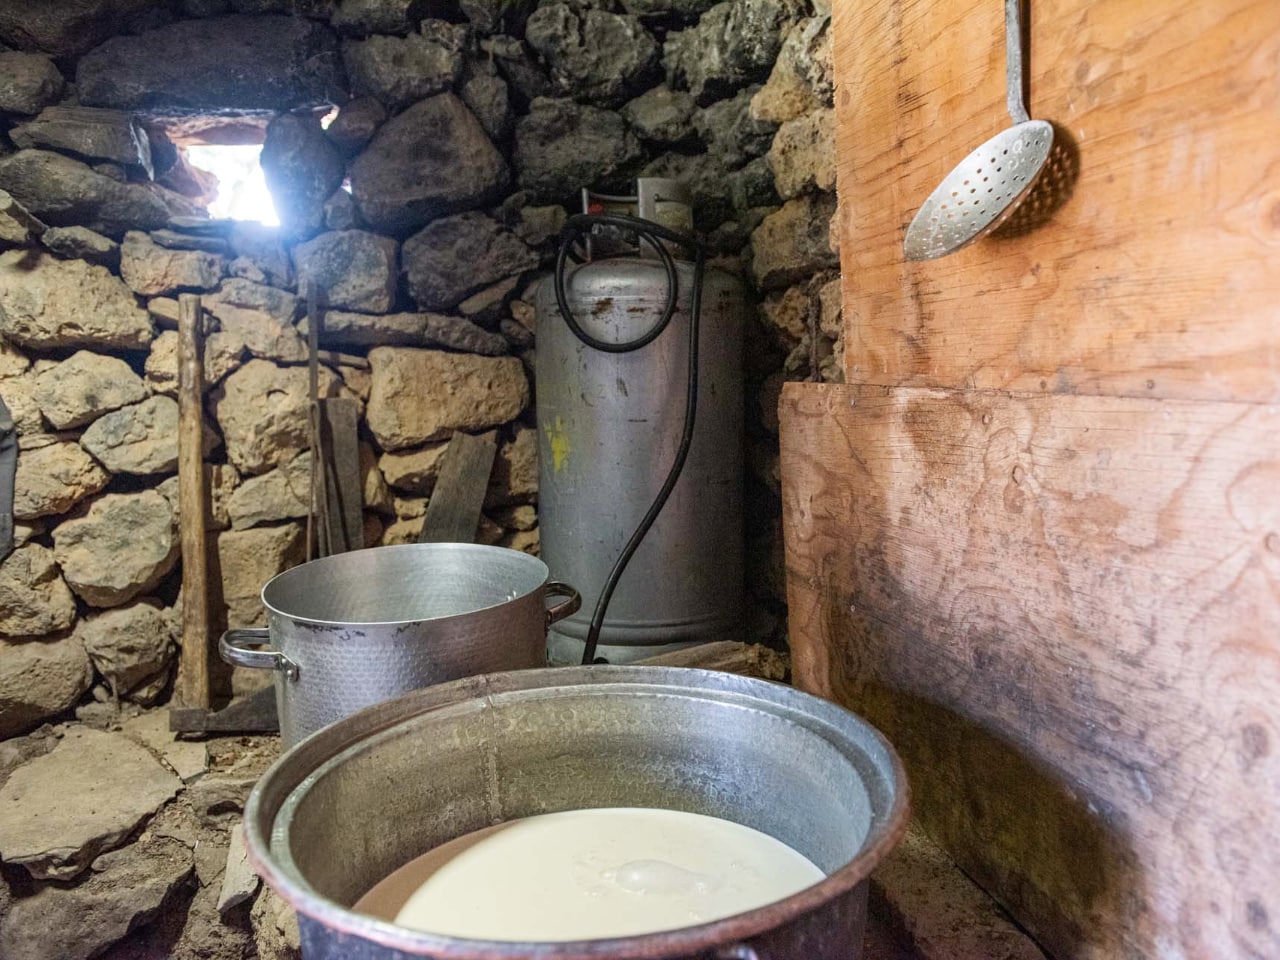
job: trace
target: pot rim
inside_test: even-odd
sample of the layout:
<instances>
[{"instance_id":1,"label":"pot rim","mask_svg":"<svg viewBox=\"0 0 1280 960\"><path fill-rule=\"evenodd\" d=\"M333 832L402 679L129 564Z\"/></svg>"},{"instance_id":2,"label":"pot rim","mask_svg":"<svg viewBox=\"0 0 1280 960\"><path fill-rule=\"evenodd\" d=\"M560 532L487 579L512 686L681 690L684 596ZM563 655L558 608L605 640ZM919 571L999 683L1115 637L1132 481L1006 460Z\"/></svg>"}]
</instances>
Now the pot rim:
<instances>
[{"instance_id":1,"label":"pot rim","mask_svg":"<svg viewBox=\"0 0 1280 960\"><path fill-rule=\"evenodd\" d=\"M257 873L297 911L328 928L415 956L440 960L600 960L647 960L725 950L797 919L858 887L900 842L907 828L910 814L909 788L902 762L884 735L863 718L829 701L790 687L782 688L820 704L819 709L851 715L886 753L892 773L891 806L879 824L873 822L857 855L822 880L790 896L749 911L699 925L617 938L556 942L493 941L445 936L412 930L356 912L316 892L301 876L283 868L269 850L276 819L285 800L331 758L406 721L477 698L547 687L540 679L586 677L576 685L619 683L631 685L698 679L705 683L687 685L692 689L745 693L783 685L716 671L689 668L602 665L512 671L471 677L434 686L368 708L310 735L275 761L255 785L245 805L243 820L249 860ZM271 825L265 833L260 829L266 788L300 762L310 768L292 779L271 816ZM368 728L347 734L358 723ZM708 688L706 679L723 685Z\"/></svg>"},{"instance_id":2,"label":"pot rim","mask_svg":"<svg viewBox=\"0 0 1280 960\"><path fill-rule=\"evenodd\" d=\"M550 570L542 560L522 551L496 545L442 542L438 543L417 543L367 547L314 559L285 570L268 580L260 592L260 599L269 615L284 618L292 623L327 628L359 629L364 628L391 628L415 624L442 624L498 609L525 599L547 584L550 579ZM443 552L442 547L453 553L498 554L541 570L541 581L534 588L485 606L442 616L384 620L330 620L291 613L271 603L267 596L269 589L283 581L301 577L308 567L313 574L317 565L336 566L370 550L405 552Z\"/></svg>"}]
</instances>

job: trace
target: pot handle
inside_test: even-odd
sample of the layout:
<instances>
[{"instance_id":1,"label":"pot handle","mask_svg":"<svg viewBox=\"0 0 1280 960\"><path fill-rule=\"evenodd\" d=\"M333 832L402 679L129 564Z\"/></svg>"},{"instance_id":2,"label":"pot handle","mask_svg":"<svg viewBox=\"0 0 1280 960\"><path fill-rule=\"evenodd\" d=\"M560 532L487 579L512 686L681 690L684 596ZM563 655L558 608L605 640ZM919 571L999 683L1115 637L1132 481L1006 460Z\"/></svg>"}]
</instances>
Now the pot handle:
<instances>
[{"instance_id":1,"label":"pot handle","mask_svg":"<svg viewBox=\"0 0 1280 960\"><path fill-rule=\"evenodd\" d=\"M553 624L577 612L581 606L581 595L575 588L562 582L552 580L545 583L544 592L545 596L555 596L566 597L564 601L546 609L546 627L548 628Z\"/></svg>"},{"instance_id":2,"label":"pot handle","mask_svg":"<svg viewBox=\"0 0 1280 960\"><path fill-rule=\"evenodd\" d=\"M266 646L270 641L268 628L240 628L228 630L222 634L219 643L219 651L223 660L234 665L254 669L267 669L283 672L287 679L297 681L299 673L298 665L280 651L251 649Z\"/></svg>"},{"instance_id":3,"label":"pot handle","mask_svg":"<svg viewBox=\"0 0 1280 960\"><path fill-rule=\"evenodd\" d=\"M718 949L713 955L714 960L764 960L754 948L745 944L736 944Z\"/></svg>"}]
</instances>

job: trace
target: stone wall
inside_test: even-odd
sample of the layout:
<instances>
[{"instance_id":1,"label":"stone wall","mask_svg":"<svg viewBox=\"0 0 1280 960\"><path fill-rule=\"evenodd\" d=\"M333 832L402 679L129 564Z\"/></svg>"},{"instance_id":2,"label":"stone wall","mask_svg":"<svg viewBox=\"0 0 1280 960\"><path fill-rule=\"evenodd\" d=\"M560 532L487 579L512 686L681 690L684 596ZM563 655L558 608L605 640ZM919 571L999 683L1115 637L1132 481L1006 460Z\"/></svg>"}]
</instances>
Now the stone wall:
<instances>
[{"instance_id":1,"label":"stone wall","mask_svg":"<svg viewBox=\"0 0 1280 960\"><path fill-rule=\"evenodd\" d=\"M262 623L258 592L270 576L302 560L308 479L304 285L313 279L328 290L320 392L359 401L367 545L414 539L452 431L495 432L500 448L479 534L482 541L537 551L536 446L531 390L535 351L532 293L554 254L554 237L583 185L620 192L638 175L678 176L692 187L698 229L714 247L718 265L742 274L761 297L748 333L748 533L754 636L781 642L784 626L775 403L782 380L838 376L839 295L828 224L834 212L829 10L821 0L455 0L74 0L10 0L0 5L0 387L18 428L17 549L0 567L0 740L0 789L11 767L55 755L130 752L77 732L89 727L120 739L122 722L169 696L180 615L176 486L176 295L198 291L206 304L207 460L220 618L233 626ZM124 920L61 929L77 946L41 947L0 922L0 952L7 957L88 956L139 926L169 930L165 956L247 956L249 902L220 915L208 902L175 921L163 905L215 899L221 862L203 869L187 834L226 838L225 825L198 803L212 758L176 785L135 757L158 787L154 804L53 872L13 867L0 822L0 906L16 895L56 917L79 908L57 891L87 887L104 869L151 885L118 899ZM210 187L170 141L204 126L264 129L263 165L284 227L207 221L197 201ZM159 736L133 738L171 772L177 747ZM156 821L196 820L124 846L157 809ZM340 109L326 129L319 119L331 103ZM218 812L236 811L236 787Z\"/></svg>"}]
</instances>

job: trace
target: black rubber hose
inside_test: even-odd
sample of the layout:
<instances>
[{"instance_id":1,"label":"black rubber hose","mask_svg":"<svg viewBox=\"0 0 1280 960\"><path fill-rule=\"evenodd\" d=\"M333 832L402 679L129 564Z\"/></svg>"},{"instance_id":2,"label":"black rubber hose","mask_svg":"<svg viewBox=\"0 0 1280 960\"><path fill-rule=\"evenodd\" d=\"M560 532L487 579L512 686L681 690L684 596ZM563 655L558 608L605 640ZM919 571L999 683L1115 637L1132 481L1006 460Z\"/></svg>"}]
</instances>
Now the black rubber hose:
<instances>
[{"instance_id":1,"label":"black rubber hose","mask_svg":"<svg viewBox=\"0 0 1280 960\"><path fill-rule=\"evenodd\" d=\"M582 660L584 665L593 663L609 603L628 564L665 505L681 474L691 446L695 427L698 385L699 322L706 254L705 247L697 239L650 221L626 215L579 214L569 218L563 229L554 272L554 287L558 308L568 327L581 342L594 349L609 353L624 353L640 349L652 342L667 328L678 306L679 278L674 259L661 241L673 243L692 251L695 257L689 330L688 366L685 415L679 446L661 488L612 567L596 604L591 620ZM616 343L597 339L582 329L569 307L565 287L565 268L575 242L596 225L608 225L631 231L656 251L666 270L668 286L666 303L661 317L648 331L633 340Z\"/></svg>"}]
</instances>

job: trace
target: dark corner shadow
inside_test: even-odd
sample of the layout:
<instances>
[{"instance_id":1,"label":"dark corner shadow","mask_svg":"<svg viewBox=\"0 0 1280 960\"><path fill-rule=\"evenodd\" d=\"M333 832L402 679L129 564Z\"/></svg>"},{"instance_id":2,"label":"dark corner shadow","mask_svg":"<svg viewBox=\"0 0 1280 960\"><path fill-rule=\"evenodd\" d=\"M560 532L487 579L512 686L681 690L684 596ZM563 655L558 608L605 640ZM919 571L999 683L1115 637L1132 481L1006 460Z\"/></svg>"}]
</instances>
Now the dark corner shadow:
<instances>
[{"instance_id":1,"label":"dark corner shadow","mask_svg":"<svg viewBox=\"0 0 1280 960\"><path fill-rule=\"evenodd\" d=\"M1078 143L1067 129L1053 122L1054 143L1046 162L1045 168L1026 198L1006 221L989 235L990 239L998 241L1019 238L1039 228L1050 221L1072 196L1081 171L1081 159Z\"/></svg>"},{"instance_id":2,"label":"dark corner shadow","mask_svg":"<svg viewBox=\"0 0 1280 960\"><path fill-rule=\"evenodd\" d=\"M1123 924L1140 912L1141 872L1128 842L1088 802L1011 744L971 720L928 700L880 685L870 685L862 689L862 702L854 707L884 731L904 759L913 795L913 817L971 878L997 901L1054 956L1082 956L1099 947L1097 918L1106 917Z\"/></svg>"}]
</instances>

